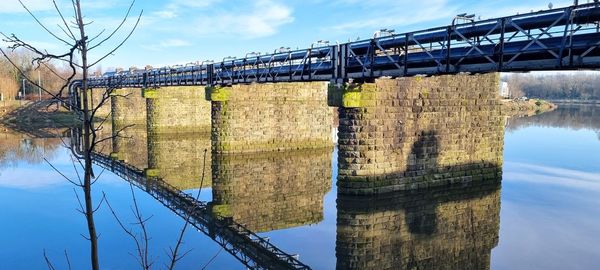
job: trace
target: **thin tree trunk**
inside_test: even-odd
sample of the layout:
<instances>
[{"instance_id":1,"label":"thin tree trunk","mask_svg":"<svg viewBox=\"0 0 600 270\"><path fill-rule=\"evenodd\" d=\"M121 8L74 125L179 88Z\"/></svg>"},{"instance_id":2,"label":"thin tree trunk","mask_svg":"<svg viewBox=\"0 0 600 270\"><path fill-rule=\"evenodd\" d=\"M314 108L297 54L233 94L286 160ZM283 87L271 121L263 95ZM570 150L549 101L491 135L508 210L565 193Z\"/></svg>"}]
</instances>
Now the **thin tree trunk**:
<instances>
[{"instance_id":1,"label":"thin tree trunk","mask_svg":"<svg viewBox=\"0 0 600 270\"><path fill-rule=\"evenodd\" d=\"M90 142L92 129L92 125L90 117L90 110L88 102L88 83L87 79L88 75L87 60L87 39L84 28L85 26L82 15L80 1L76 0L77 18L77 24L79 28L81 39L82 75L82 87L81 91L83 91L84 121L84 163L85 171L83 187L84 191L85 207L85 214L89 233L91 263L93 270L99 270L98 241L94 218L94 210L92 198L92 166L91 153L94 149L91 149L92 142Z\"/></svg>"}]
</instances>

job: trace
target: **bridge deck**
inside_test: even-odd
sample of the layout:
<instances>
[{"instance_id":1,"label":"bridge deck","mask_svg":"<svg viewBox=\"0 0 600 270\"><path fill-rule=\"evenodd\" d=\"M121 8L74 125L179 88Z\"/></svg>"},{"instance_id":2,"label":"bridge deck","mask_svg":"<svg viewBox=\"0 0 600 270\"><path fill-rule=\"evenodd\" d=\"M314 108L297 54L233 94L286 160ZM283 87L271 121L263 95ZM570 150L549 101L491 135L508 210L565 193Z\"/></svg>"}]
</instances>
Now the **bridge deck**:
<instances>
[{"instance_id":1,"label":"bridge deck","mask_svg":"<svg viewBox=\"0 0 600 270\"><path fill-rule=\"evenodd\" d=\"M141 88L188 85L211 86L258 82L341 81L354 80L370 80L383 76L400 77L405 76L447 74L466 72L480 73L502 71L517 71L594 69L600 67L600 4L592 3L518 15L447 26L347 43L290 51L282 51L267 55L257 55L236 59L225 59L219 63L202 64L141 70L132 69L124 72L110 72L98 77L90 78L89 87L136 87Z\"/></svg>"}]
</instances>

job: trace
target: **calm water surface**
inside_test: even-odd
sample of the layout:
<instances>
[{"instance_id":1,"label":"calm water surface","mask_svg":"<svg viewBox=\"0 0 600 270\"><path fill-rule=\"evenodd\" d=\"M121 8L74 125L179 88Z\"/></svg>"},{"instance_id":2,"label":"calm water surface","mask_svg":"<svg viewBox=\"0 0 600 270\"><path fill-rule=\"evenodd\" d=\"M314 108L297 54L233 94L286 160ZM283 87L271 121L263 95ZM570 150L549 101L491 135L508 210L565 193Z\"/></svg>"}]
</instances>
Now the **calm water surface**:
<instances>
[{"instance_id":1,"label":"calm water surface","mask_svg":"<svg viewBox=\"0 0 600 270\"><path fill-rule=\"evenodd\" d=\"M214 206L227 205L234 218L287 252L298 255L301 261L316 269L334 269L367 252L382 262L377 268L393 265L395 269L424 265L437 269L452 268L453 264L496 269L596 269L600 263L600 116L600 107L566 106L553 112L526 118L510 119L506 128L502 184L456 190L437 190L359 201L337 196L335 181L337 170L335 150L290 153L229 159L212 157L209 162L206 182L199 197ZM44 250L57 268L66 269L65 249L75 269L88 269L88 243L79 235L88 233L84 217L75 210L78 204L73 186L49 167L45 158L68 177L77 178L70 155L58 139L36 139L11 131L3 131L0 137L0 269L47 269L43 256ZM142 190L133 188L144 216L149 217L150 254L158 270L167 262L167 250L174 245L184 220ZM198 191L202 160L198 158L208 138L195 140L160 140L154 147L194 147L192 158L164 163L169 156L151 157L155 150L141 154L151 158L131 162L161 166L166 181L195 195ZM102 269L137 269L134 244L120 228L106 207L101 207L95 216L100 238ZM237 260L204 234L194 229L186 232L184 249L191 252L179 263L179 269L246 269ZM109 172L103 172L94 189L94 198L97 203L104 192L120 217L129 224L135 221L131 211L132 199L129 183ZM361 230L349 225L377 219L388 212L399 212L403 218ZM374 239L395 239L375 250L348 240L358 236ZM215 177L227 180L220 184L210 184ZM399 258L408 256L410 260L401 267ZM280 179L295 179L292 184Z\"/></svg>"}]
</instances>

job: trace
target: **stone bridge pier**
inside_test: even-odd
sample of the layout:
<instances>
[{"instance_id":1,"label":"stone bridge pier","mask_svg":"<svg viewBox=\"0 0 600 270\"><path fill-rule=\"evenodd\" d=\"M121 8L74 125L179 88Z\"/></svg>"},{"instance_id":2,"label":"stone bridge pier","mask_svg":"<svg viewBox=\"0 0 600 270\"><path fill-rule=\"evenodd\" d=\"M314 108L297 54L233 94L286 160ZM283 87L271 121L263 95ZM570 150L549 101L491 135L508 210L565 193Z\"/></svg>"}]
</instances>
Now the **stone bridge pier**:
<instances>
[{"instance_id":1,"label":"stone bridge pier","mask_svg":"<svg viewBox=\"0 0 600 270\"><path fill-rule=\"evenodd\" d=\"M98 120L104 119L110 117L111 111L111 102L110 95L105 88L92 88L87 90L87 95L88 107L90 110L98 107L95 116ZM79 95L80 103L83 107L83 95ZM101 104L104 99L106 101Z\"/></svg>"},{"instance_id":2,"label":"stone bridge pier","mask_svg":"<svg viewBox=\"0 0 600 270\"><path fill-rule=\"evenodd\" d=\"M110 156L115 159L120 160L132 165L137 168L142 170L147 168L148 164L147 125L146 100L141 96L141 89L127 88L113 90L111 98L112 126L113 134L113 151Z\"/></svg>"},{"instance_id":3,"label":"stone bridge pier","mask_svg":"<svg viewBox=\"0 0 600 270\"><path fill-rule=\"evenodd\" d=\"M206 87L206 99L211 101L212 137L212 151L220 153L230 153L253 152L287 150L317 148L333 146L331 135L331 125L333 118L333 110L327 106L327 83L317 82L308 83L274 83L239 85L224 87Z\"/></svg>"},{"instance_id":4,"label":"stone bridge pier","mask_svg":"<svg viewBox=\"0 0 600 270\"><path fill-rule=\"evenodd\" d=\"M317 223L323 220L323 200L326 193L332 188L332 171L331 166L332 148L321 148L279 152L269 152L242 154L237 155L213 153L212 166L213 180L213 200L211 204L212 209L215 214L233 218L236 222L244 224L251 230L257 232L263 232Z\"/></svg>"},{"instance_id":5,"label":"stone bridge pier","mask_svg":"<svg viewBox=\"0 0 600 270\"><path fill-rule=\"evenodd\" d=\"M481 75L448 75L429 77L413 77L393 79L378 79L373 83L330 85L328 104L339 108L338 148L338 192L342 194L367 195L403 190L426 188L458 182L462 183L484 179L492 179L501 174L504 129L498 94L499 84L499 74L490 73Z\"/></svg>"},{"instance_id":6,"label":"stone bridge pier","mask_svg":"<svg viewBox=\"0 0 600 270\"><path fill-rule=\"evenodd\" d=\"M185 87L164 87L156 89L144 89L143 96L146 100L148 140L148 168L146 172L147 176L159 177L182 190L200 187L201 183L205 187L211 185L210 172L210 102L204 101L204 88L187 86ZM203 169L205 173L204 183L201 179ZM204 161L204 152L207 148L206 161Z\"/></svg>"},{"instance_id":7,"label":"stone bridge pier","mask_svg":"<svg viewBox=\"0 0 600 270\"><path fill-rule=\"evenodd\" d=\"M204 100L204 90L199 87L185 86L187 87L164 87L156 89L144 89L143 96L146 100L148 131L154 134L172 134L195 133L203 133L209 131L211 123L210 114L210 103Z\"/></svg>"}]
</instances>

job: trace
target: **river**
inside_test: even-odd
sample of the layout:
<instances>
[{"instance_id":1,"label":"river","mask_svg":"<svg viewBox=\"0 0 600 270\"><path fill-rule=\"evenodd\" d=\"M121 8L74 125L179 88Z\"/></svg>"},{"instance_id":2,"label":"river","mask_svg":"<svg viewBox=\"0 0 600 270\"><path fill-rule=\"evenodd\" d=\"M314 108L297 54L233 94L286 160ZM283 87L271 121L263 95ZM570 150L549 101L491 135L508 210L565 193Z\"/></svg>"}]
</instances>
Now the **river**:
<instances>
[{"instance_id":1,"label":"river","mask_svg":"<svg viewBox=\"0 0 600 270\"><path fill-rule=\"evenodd\" d=\"M338 197L336 188L337 152L335 148L320 150L242 156L238 158L224 158L210 155L210 137L163 139L138 138L133 141L150 147L133 153L129 160L141 167L154 167L170 185L200 198L215 213L222 211L247 228L314 269L354 268L401 269L596 269L600 263L600 158L600 106L565 105L554 111L535 116L509 119L505 128L503 174L501 182L458 188L438 188L372 198ZM70 153L62 144L66 141L54 138L38 138L5 129L0 136L0 269L48 269L44 253L57 269L68 269L65 251L74 270L89 268L89 243L81 235L87 232L84 216L78 212L77 188L52 169L49 163L68 178L78 179ZM148 193L98 166L95 170L100 177L93 187L94 199L97 204L104 194L126 227L137 229L132 211L133 192L144 217L148 218L149 256L156 269L161 269L168 260L167 251L175 245L185 221ZM95 215L99 234L101 269L137 269L135 242L128 238L104 202ZM182 248L188 254L178 263L178 269L245 269L244 265L207 235L194 228L186 231ZM163 149L184 149L185 155ZM204 149L208 149L208 157L204 161Z\"/></svg>"}]
</instances>

